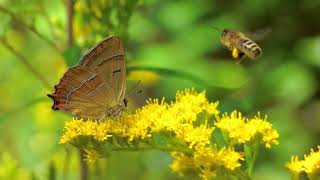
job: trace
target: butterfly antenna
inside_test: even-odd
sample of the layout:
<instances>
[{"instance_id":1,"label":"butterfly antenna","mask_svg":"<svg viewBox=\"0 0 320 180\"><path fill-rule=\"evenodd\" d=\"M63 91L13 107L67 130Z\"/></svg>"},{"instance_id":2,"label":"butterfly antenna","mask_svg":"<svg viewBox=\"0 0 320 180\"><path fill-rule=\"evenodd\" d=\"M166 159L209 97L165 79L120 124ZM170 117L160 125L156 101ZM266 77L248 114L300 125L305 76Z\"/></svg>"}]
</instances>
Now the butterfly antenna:
<instances>
[{"instance_id":1,"label":"butterfly antenna","mask_svg":"<svg viewBox=\"0 0 320 180\"><path fill-rule=\"evenodd\" d=\"M133 91L134 90L138 87L141 82L141 80L139 80L128 92L127 96L124 98L126 98L130 97ZM140 90L136 93L140 93L143 91L141 90Z\"/></svg>"}]
</instances>

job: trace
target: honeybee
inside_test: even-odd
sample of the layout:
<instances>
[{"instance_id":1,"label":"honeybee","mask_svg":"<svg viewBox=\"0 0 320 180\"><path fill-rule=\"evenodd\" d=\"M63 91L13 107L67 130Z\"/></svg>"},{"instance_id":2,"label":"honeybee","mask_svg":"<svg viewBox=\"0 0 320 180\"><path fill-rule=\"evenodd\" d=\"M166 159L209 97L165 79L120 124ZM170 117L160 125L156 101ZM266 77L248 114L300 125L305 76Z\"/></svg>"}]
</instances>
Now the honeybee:
<instances>
[{"instance_id":1,"label":"honeybee","mask_svg":"<svg viewBox=\"0 0 320 180\"><path fill-rule=\"evenodd\" d=\"M241 59L245 57L246 56L251 59L255 59L259 58L262 54L262 50L258 44L249 38L243 33L242 32L228 29L223 29L220 39L221 43L225 46L230 50L232 51L232 57L235 59Z\"/></svg>"}]
</instances>

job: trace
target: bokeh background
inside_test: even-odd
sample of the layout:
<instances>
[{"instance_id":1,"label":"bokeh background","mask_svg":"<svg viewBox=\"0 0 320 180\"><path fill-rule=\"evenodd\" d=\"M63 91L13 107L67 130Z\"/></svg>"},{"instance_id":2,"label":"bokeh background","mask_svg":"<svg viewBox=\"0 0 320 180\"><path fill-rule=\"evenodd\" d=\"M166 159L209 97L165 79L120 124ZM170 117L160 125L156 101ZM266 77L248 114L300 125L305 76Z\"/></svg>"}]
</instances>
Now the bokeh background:
<instances>
[{"instance_id":1,"label":"bokeh background","mask_svg":"<svg viewBox=\"0 0 320 180\"><path fill-rule=\"evenodd\" d=\"M129 103L132 109L143 105L146 99L166 97L168 101L173 100L177 90L194 87L198 90L206 90L210 101L220 101L220 112L229 112L235 109L241 111L247 115L252 115L259 111L263 114L267 114L273 125L280 133L280 144L270 150L261 149L253 175L254 179L290 179L290 174L284 164L290 160L291 155L302 155L319 145L320 125L320 26L319 19L320 1L306 0L263 0L259 1L245 0L241 1L227 0L186 0L182 1L156 0L65 0L53 0L49 1L37 0L0 0L0 140L0 179L79 179L79 167L78 150L71 146L58 145L64 122L71 119L70 115L60 112L54 112L50 109L52 102L45 94L51 93L68 66L77 64L82 53L105 37L112 35L120 35L124 40L127 53L128 89L141 80L138 88L132 90ZM114 153L107 159L101 160L89 168L91 179L183 179L170 171L168 165L171 161L170 156L160 151L147 151L145 152L122 152ZM267 28L273 30L259 43L264 51L261 59L254 61L245 59L238 65L231 57L230 52L221 45L219 40L220 34L212 27L236 29L247 33L260 32ZM140 89L143 93L134 93Z\"/></svg>"}]
</instances>

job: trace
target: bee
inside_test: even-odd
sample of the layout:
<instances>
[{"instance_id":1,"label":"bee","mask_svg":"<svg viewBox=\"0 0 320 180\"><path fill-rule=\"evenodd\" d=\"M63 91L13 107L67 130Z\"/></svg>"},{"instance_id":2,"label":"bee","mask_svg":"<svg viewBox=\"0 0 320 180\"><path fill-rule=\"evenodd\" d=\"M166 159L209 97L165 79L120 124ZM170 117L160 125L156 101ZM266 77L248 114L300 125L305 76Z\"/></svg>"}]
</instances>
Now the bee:
<instances>
[{"instance_id":1,"label":"bee","mask_svg":"<svg viewBox=\"0 0 320 180\"><path fill-rule=\"evenodd\" d=\"M242 32L228 29L223 29L220 39L221 43L225 46L230 50L232 51L232 57L235 59L241 59L246 56L251 59L255 59L259 58L262 54L262 50L258 44L249 38L243 33Z\"/></svg>"}]
</instances>

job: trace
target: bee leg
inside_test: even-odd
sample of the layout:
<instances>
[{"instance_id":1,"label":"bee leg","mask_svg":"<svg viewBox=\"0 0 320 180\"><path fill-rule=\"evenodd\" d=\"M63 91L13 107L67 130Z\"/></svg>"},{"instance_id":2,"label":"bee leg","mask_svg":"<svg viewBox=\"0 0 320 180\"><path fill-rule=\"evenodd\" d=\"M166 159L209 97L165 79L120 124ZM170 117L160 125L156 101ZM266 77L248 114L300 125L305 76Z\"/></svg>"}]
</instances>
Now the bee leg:
<instances>
[{"instance_id":1,"label":"bee leg","mask_svg":"<svg viewBox=\"0 0 320 180\"><path fill-rule=\"evenodd\" d=\"M243 59L242 57L241 59L239 59L236 63L236 64L240 64Z\"/></svg>"},{"instance_id":2,"label":"bee leg","mask_svg":"<svg viewBox=\"0 0 320 180\"><path fill-rule=\"evenodd\" d=\"M243 59L245 58L245 55L242 51L239 56L239 58L237 62L237 64L240 64Z\"/></svg>"}]
</instances>

